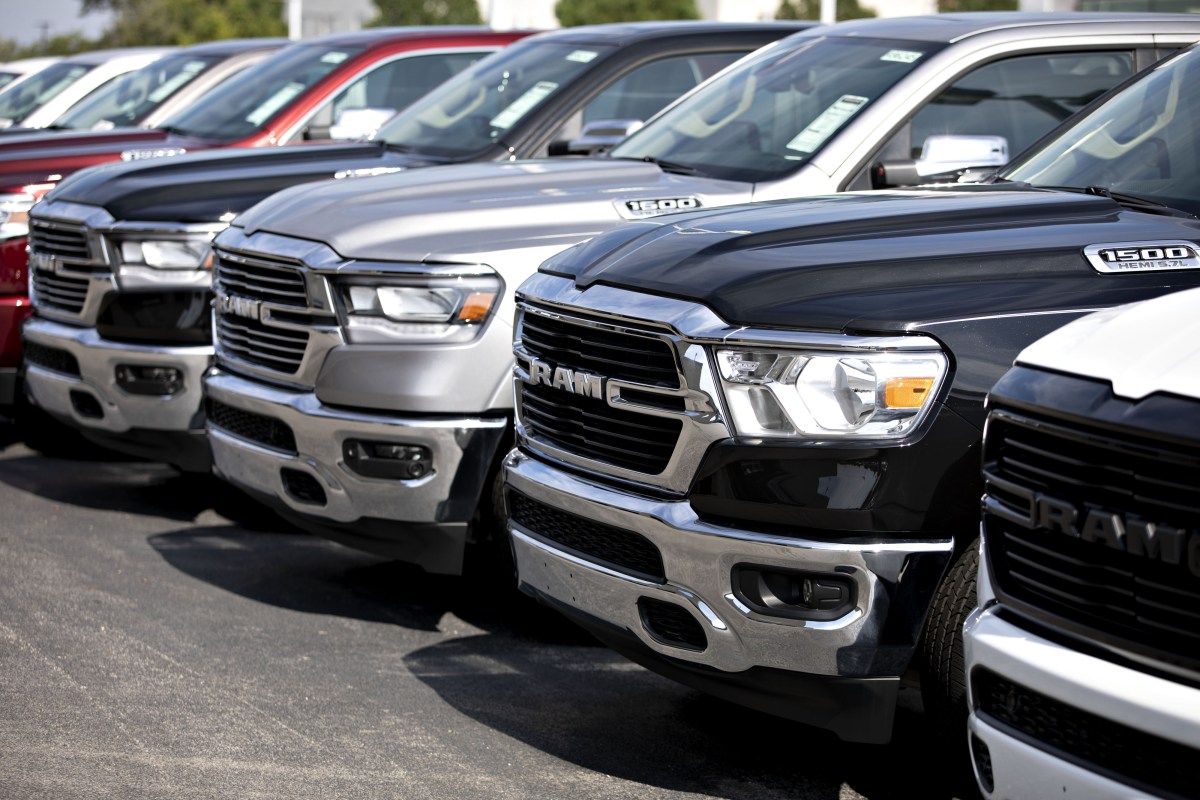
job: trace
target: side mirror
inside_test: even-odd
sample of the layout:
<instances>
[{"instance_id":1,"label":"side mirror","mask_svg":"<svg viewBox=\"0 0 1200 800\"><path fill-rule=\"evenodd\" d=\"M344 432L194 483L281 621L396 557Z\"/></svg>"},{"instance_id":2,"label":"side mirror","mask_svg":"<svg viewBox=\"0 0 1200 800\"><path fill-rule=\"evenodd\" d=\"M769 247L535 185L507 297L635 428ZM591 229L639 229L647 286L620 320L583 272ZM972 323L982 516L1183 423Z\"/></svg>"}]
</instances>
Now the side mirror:
<instances>
[{"instance_id":1,"label":"side mirror","mask_svg":"<svg viewBox=\"0 0 1200 800\"><path fill-rule=\"evenodd\" d=\"M920 159L879 162L872 166L872 188L914 186L927 183L955 182L969 170L1001 167L1009 161L1008 144L1006 137L993 135L935 135L925 139Z\"/></svg>"},{"instance_id":2,"label":"side mirror","mask_svg":"<svg viewBox=\"0 0 1200 800\"><path fill-rule=\"evenodd\" d=\"M367 108L346 109L338 113L335 123L329 127L329 138L336 140L364 140L375 134L382 125L395 114L395 109L387 108Z\"/></svg>"},{"instance_id":3,"label":"side mirror","mask_svg":"<svg viewBox=\"0 0 1200 800\"><path fill-rule=\"evenodd\" d=\"M642 127L645 122L635 119L611 119L607 120L595 120L585 124L579 136L571 140L560 140L549 143L548 151L549 156L576 155L589 155L614 146L626 137Z\"/></svg>"}]
</instances>

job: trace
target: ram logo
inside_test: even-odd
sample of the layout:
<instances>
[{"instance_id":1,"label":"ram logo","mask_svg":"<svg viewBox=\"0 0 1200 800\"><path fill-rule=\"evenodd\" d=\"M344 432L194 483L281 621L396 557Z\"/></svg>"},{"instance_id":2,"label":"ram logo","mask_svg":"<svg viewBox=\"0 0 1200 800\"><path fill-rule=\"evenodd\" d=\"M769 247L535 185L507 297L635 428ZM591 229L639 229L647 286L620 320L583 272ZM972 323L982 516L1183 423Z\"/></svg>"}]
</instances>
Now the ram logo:
<instances>
[{"instance_id":1,"label":"ram logo","mask_svg":"<svg viewBox=\"0 0 1200 800\"><path fill-rule=\"evenodd\" d=\"M654 198L619 201L615 204L622 216L630 219L643 218L657 215L698 209L702 207L701 201L696 196L686 197Z\"/></svg>"},{"instance_id":2,"label":"ram logo","mask_svg":"<svg viewBox=\"0 0 1200 800\"><path fill-rule=\"evenodd\" d=\"M604 400L604 385L607 379L594 374L562 367L557 367L533 358L528 358L528 372L524 380L535 385L539 384L575 394L600 400Z\"/></svg>"},{"instance_id":3,"label":"ram logo","mask_svg":"<svg viewBox=\"0 0 1200 800\"><path fill-rule=\"evenodd\" d=\"M1085 257L1096 271L1103 273L1141 272L1188 269L1200 269L1200 246L1190 241L1167 241L1159 242L1109 243L1090 245L1084 248Z\"/></svg>"},{"instance_id":4,"label":"ram logo","mask_svg":"<svg viewBox=\"0 0 1200 800\"><path fill-rule=\"evenodd\" d=\"M221 294L216 296L216 303L219 313L241 317L254 320L261 320L261 301L257 299L235 295L227 295Z\"/></svg>"}]
</instances>

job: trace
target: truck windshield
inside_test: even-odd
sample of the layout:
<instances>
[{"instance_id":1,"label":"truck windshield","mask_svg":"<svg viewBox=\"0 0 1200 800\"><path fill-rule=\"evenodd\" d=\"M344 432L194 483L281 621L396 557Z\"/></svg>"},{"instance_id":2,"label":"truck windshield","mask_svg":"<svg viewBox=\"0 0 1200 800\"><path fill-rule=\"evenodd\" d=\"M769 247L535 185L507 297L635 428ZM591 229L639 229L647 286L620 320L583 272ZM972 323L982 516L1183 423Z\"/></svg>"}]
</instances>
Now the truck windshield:
<instances>
[{"instance_id":1,"label":"truck windshield","mask_svg":"<svg viewBox=\"0 0 1200 800\"><path fill-rule=\"evenodd\" d=\"M297 44L290 46L219 85L196 103L166 121L163 126L181 134L223 141L238 139L256 133L279 112L345 61L362 52L362 47L336 47Z\"/></svg>"},{"instance_id":2,"label":"truck windshield","mask_svg":"<svg viewBox=\"0 0 1200 800\"><path fill-rule=\"evenodd\" d=\"M376 140L433 156L453 158L469 158L501 143L506 134L549 98L606 60L617 48L604 45L541 42L535 37L509 46L449 80L385 124L375 136Z\"/></svg>"},{"instance_id":3,"label":"truck windshield","mask_svg":"<svg viewBox=\"0 0 1200 800\"><path fill-rule=\"evenodd\" d=\"M999 175L1000 179L1044 187L1056 187L1114 195L1114 199L1147 204L1152 212L1154 204L1200 216L1200 94L1194 90L1200 80L1200 50L1194 48L1157 66L1058 133L1054 138L1017 160Z\"/></svg>"},{"instance_id":4,"label":"truck windshield","mask_svg":"<svg viewBox=\"0 0 1200 800\"><path fill-rule=\"evenodd\" d=\"M712 177L747 182L777 180L795 171L812 158L835 133L943 45L920 42L851 38L803 37L765 48L681 103L674 106L610 151L611 157L671 163Z\"/></svg>"},{"instance_id":5,"label":"truck windshield","mask_svg":"<svg viewBox=\"0 0 1200 800\"><path fill-rule=\"evenodd\" d=\"M76 64L61 62L50 66L40 72L0 93L0 128L5 128L20 124L26 117L62 92L92 69L94 65Z\"/></svg>"},{"instance_id":6,"label":"truck windshield","mask_svg":"<svg viewBox=\"0 0 1200 800\"><path fill-rule=\"evenodd\" d=\"M195 79L221 61L221 56L174 55L163 58L141 69L123 76L107 84L71 108L53 123L53 127L81 130L91 129L100 130L137 125L156 108Z\"/></svg>"}]
</instances>

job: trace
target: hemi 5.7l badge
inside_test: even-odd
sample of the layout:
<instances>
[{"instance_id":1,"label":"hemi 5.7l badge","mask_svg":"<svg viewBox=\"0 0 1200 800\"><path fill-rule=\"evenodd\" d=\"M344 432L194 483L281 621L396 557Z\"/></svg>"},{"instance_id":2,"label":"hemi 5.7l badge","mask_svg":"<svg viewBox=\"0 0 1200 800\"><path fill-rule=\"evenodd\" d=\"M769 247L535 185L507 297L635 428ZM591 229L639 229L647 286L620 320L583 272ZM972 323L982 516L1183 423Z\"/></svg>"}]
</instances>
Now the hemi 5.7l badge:
<instances>
[{"instance_id":1,"label":"hemi 5.7l badge","mask_svg":"<svg viewBox=\"0 0 1200 800\"><path fill-rule=\"evenodd\" d=\"M1084 247L1084 255L1095 270L1102 273L1141 272L1192 269L1200 269L1200 245L1187 241L1169 241L1165 242L1136 242L1095 244Z\"/></svg>"},{"instance_id":2,"label":"hemi 5.7l badge","mask_svg":"<svg viewBox=\"0 0 1200 800\"><path fill-rule=\"evenodd\" d=\"M698 209L702 207L701 201L696 196L681 197L634 199L614 202L618 212L627 219L639 219L664 214Z\"/></svg>"}]
</instances>

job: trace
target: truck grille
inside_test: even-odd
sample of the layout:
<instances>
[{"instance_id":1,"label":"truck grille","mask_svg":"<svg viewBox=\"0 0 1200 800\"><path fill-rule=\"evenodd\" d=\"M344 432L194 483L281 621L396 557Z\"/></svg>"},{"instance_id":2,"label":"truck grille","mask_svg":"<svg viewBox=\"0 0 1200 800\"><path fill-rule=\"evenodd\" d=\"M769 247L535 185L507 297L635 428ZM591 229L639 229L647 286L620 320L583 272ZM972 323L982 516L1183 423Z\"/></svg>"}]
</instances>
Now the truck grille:
<instances>
[{"instance_id":1,"label":"truck grille","mask_svg":"<svg viewBox=\"0 0 1200 800\"><path fill-rule=\"evenodd\" d=\"M300 368L307 346L309 335L307 331L289 329L265 325L257 321L225 314L218 317L216 335L217 343L226 355L285 374L293 374Z\"/></svg>"},{"instance_id":2,"label":"truck grille","mask_svg":"<svg viewBox=\"0 0 1200 800\"><path fill-rule=\"evenodd\" d=\"M1010 599L1153 655L1196 668L1200 665L1200 579L1188 570L1187 540L1182 543L1180 563L1171 563L1051 530L1029 528L990 513L985 517L989 553L1001 591ZM993 412L989 424L984 467L989 502L1018 514L1030 514L1029 498L1008 489L1004 482L1073 506L1082 515L1095 508L1128 520L1142 519L1200 536L1194 524L1200 517L1200 453L1125 440L1110 432L1068 422L1050 422L1011 413Z\"/></svg>"},{"instance_id":3,"label":"truck grille","mask_svg":"<svg viewBox=\"0 0 1200 800\"><path fill-rule=\"evenodd\" d=\"M59 373L77 377L81 375L79 364L74 355L67 351L58 348L50 347L26 340L23 344L23 358L29 363Z\"/></svg>"},{"instance_id":4,"label":"truck grille","mask_svg":"<svg viewBox=\"0 0 1200 800\"><path fill-rule=\"evenodd\" d=\"M32 276L36 305L48 307L75 314L81 314L86 301L89 283L87 279L73 278L34 269Z\"/></svg>"},{"instance_id":5,"label":"truck grille","mask_svg":"<svg viewBox=\"0 0 1200 800\"><path fill-rule=\"evenodd\" d=\"M87 260L90 256L90 247L85 227L77 226L70 226L59 223L48 223L35 218L30 220L29 239L30 247L36 252L70 259Z\"/></svg>"},{"instance_id":6,"label":"truck grille","mask_svg":"<svg viewBox=\"0 0 1200 800\"><path fill-rule=\"evenodd\" d=\"M509 490L507 497L508 511L513 521L531 533L584 556L640 578L660 583L665 582L665 572L659 550L650 540L638 533L598 522L550 507L517 491Z\"/></svg>"},{"instance_id":7,"label":"truck grille","mask_svg":"<svg viewBox=\"0 0 1200 800\"><path fill-rule=\"evenodd\" d=\"M518 389L521 394L521 416L527 435L560 449L591 459L626 469L652 474L662 472L670 461L682 429L682 421L677 418L662 417L615 408L603 401L553 389L545 386L520 383Z\"/></svg>"},{"instance_id":8,"label":"truck grille","mask_svg":"<svg viewBox=\"0 0 1200 800\"><path fill-rule=\"evenodd\" d=\"M248 297L275 304L302 307L308 306L308 298L303 273L284 262L278 262L259 256L232 255L228 253L221 253L216 264L216 278L226 293Z\"/></svg>"},{"instance_id":9,"label":"truck grille","mask_svg":"<svg viewBox=\"0 0 1200 800\"><path fill-rule=\"evenodd\" d=\"M989 722L1013 733L1037 746L1101 774L1159 797L1194 797L1196 788L1196 763L1200 751L1124 725L1072 706L1010 681L986 669L977 668L971 672L972 692L978 712Z\"/></svg>"},{"instance_id":10,"label":"truck grille","mask_svg":"<svg viewBox=\"0 0 1200 800\"><path fill-rule=\"evenodd\" d=\"M599 327L530 311L523 315L520 334L524 349L535 358L558 366L584 370L613 379L630 381L649 385L673 388L679 387L678 373L673 352L669 345L659 338Z\"/></svg>"}]
</instances>

